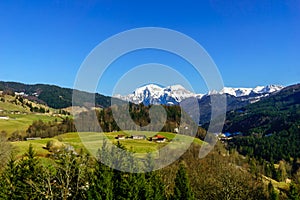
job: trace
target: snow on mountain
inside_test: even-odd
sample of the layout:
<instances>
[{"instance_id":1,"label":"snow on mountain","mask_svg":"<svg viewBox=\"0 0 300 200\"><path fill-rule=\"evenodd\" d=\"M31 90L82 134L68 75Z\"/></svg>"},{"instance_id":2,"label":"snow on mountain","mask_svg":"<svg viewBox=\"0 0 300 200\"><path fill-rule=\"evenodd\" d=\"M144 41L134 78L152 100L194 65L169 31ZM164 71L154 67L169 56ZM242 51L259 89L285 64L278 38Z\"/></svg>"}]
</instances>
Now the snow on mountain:
<instances>
[{"instance_id":1,"label":"snow on mountain","mask_svg":"<svg viewBox=\"0 0 300 200\"><path fill-rule=\"evenodd\" d=\"M203 94L196 94L186 89L180 85L174 85L165 87L161 87L157 85L153 84L149 84L138 88L131 94L125 96L119 95L115 95L114 97L127 101L135 103L142 103L146 105L155 104L174 105L178 104L185 99L192 97L200 99L204 96ZM261 97L269 95L269 94L280 90L284 88L283 86L271 85L266 86L258 86L254 88L237 88L225 87L220 91L211 91L206 95L221 94L228 94L237 97L241 97L250 98L255 97L256 100L259 100Z\"/></svg>"},{"instance_id":2,"label":"snow on mountain","mask_svg":"<svg viewBox=\"0 0 300 200\"><path fill-rule=\"evenodd\" d=\"M236 97L245 96L250 94L253 89L251 88L235 88L225 87L218 93L221 94L229 94Z\"/></svg>"},{"instance_id":3,"label":"snow on mountain","mask_svg":"<svg viewBox=\"0 0 300 200\"><path fill-rule=\"evenodd\" d=\"M229 94L236 97L240 97L244 96L255 95L255 94L258 95L269 94L280 90L284 88L283 86L273 85L268 85L266 86L258 86L254 88L237 88L225 87L218 93L221 94Z\"/></svg>"},{"instance_id":4,"label":"snow on mountain","mask_svg":"<svg viewBox=\"0 0 300 200\"><path fill-rule=\"evenodd\" d=\"M251 91L258 94L268 93L271 93L276 92L284 88L283 86L275 85L269 85L267 86L258 86Z\"/></svg>"},{"instance_id":5,"label":"snow on mountain","mask_svg":"<svg viewBox=\"0 0 300 200\"><path fill-rule=\"evenodd\" d=\"M179 104L182 100L190 97L194 97L199 98L203 96L202 94L196 94L184 88L183 86L179 85L174 85L165 87L161 87L157 85L153 84L149 84L138 88L131 94L125 96L119 95L115 95L114 97L127 101L129 101L135 103L142 103L146 105L153 104L157 104L174 105Z\"/></svg>"}]
</instances>

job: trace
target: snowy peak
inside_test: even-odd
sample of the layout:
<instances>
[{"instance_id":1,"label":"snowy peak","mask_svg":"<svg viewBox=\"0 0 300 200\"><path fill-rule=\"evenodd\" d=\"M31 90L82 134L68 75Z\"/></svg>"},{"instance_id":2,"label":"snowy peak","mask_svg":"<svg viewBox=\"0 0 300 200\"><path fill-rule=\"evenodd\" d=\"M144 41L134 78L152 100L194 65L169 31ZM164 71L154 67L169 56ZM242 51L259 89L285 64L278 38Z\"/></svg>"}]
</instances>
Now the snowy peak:
<instances>
[{"instance_id":1,"label":"snowy peak","mask_svg":"<svg viewBox=\"0 0 300 200\"><path fill-rule=\"evenodd\" d=\"M218 93L221 94L228 94L237 97L247 96L252 95L259 95L268 94L279 91L284 88L283 86L273 85L268 85L266 86L258 86L254 88L235 88L225 87Z\"/></svg>"},{"instance_id":2,"label":"snowy peak","mask_svg":"<svg viewBox=\"0 0 300 200\"><path fill-rule=\"evenodd\" d=\"M284 88L283 86L275 85L270 85L266 86L259 86L253 89L253 92L256 93L260 94L265 93L271 93L279 91Z\"/></svg>"},{"instance_id":3,"label":"snowy peak","mask_svg":"<svg viewBox=\"0 0 300 200\"><path fill-rule=\"evenodd\" d=\"M225 87L218 93L221 94L228 94L236 97L245 96L249 95L253 89L251 88L235 88Z\"/></svg>"},{"instance_id":4,"label":"snowy peak","mask_svg":"<svg viewBox=\"0 0 300 200\"><path fill-rule=\"evenodd\" d=\"M145 105L155 104L172 105L176 105L185 99L193 97L194 98L200 99L205 95L201 94L196 94L186 89L181 85L175 85L164 87L159 86L154 84L150 84L138 88L131 94L125 96L119 95L115 95L115 97L123 100L128 101L135 103L142 103ZM253 98L258 101L261 97L269 95L271 93L276 92L284 88L283 86L271 85L265 86L258 86L254 88L237 88L225 87L220 91L211 91L206 95L222 94L226 94L231 95L235 97L244 97L249 99Z\"/></svg>"},{"instance_id":5,"label":"snowy peak","mask_svg":"<svg viewBox=\"0 0 300 200\"><path fill-rule=\"evenodd\" d=\"M142 103L146 105L153 104L175 105L179 104L182 100L191 97L199 97L203 95L201 94L196 94L186 89L181 85L175 85L164 87L159 86L154 84L150 84L138 88L131 94L125 96L117 95L114 96L123 100L128 101L135 103Z\"/></svg>"}]
</instances>

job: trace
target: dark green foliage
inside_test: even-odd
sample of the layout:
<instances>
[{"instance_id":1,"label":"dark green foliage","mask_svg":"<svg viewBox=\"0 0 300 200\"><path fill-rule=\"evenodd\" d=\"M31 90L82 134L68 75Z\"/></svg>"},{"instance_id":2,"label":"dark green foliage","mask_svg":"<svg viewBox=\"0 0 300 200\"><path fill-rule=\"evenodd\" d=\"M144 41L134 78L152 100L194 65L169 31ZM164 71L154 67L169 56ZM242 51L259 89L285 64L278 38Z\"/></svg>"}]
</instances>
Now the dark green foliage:
<instances>
[{"instance_id":1,"label":"dark green foliage","mask_svg":"<svg viewBox=\"0 0 300 200\"><path fill-rule=\"evenodd\" d=\"M164 185L156 172L140 173L135 173L116 170L109 167L103 164L102 162L108 163L112 166L120 169L124 165L128 171L128 169L135 170L136 164L131 158L129 152L124 151L120 151L116 147L125 150L124 146L120 143L117 143L116 146L108 149L105 141L101 150L98 154L98 159L94 173L92 175L92 183L89 189L88 193L90 199L136 199L134 200L143 199L165 199L164 190Z\"/></svg>"},{"instance_id":2,"label":"dark green foliage","mask_svg":"<svg viewBox=\"0 0 300 200\"><path fill-rule=\"evenodd\" d=\"M107 161L111 158L110 151L107 151L107 141L104 141L101 151L99 149L98 153L98 157L97 161L95 165L95 169L91 177L91 183L90 187L88 191L88 198L91 199L95 199L108 200L113 199L113 186L114 188L113 181L113 171L111 168L106 165L102 163L104 159ZM101 159L103 159L102 161L101 163Z\"/></svg>"},{"instance_id":3,"label":"dark green foliage","mask_svg":"<svg viewBox=\"0 0 300 200\"><path fill-rule=\"evenodd\" d=\"M269 161L273 160L274 161L278 162L283 159L288 161L292 158L300 158L300 124L293 124L288 130L284 130L267 137L248 136L246 137L236 137L232 139L229 143L229 148L236 148L241 154L250 156L251 157L262 158Z\"/></svg>"},{"instance_id":4,"label":"dark green foliage","mask_svg":"<svg viewBox=\"0 0 300 200\"><path fill-rule=\"evenodd\" d=\"M43 138L48 137L48 138L56 136L64 133L71 132L76 132L76 129L73 121L74 120L67 117L65 118L64 118L62 122L44 122L40 120L38 121L34 121L32 125L30 125L26 132L27 133L27 137L41 137Z\"/></svg>"},{"instance_id":5,"label":"dark green foliage","mask_svg":"<svg viewBox=\"0 0 300 200\"><path fill-rule=\"evenodd\" d=\"M123 130L130 130L153 131L174 132L174 129L180 127L178 126L184 127L184 125L197 127L194 121L184 113L179 106L163 106L166 112L167 117L163 112L159 113L151 119L149 115L149 109L155 109L155 105L149 106L145 106L142 104L138 104L138 105L130 103L129 106L124 104L116 106L116 105L109 108L103 109L100 111L95 111L102 131L107 132ZM80 131L99 131L98 122L95 127L95 121L92 112L87 112L81 113L78 117L76 122L79 127L85 127ZM198 130L195 130L197 137L201 137L205 136L206 132L202 127L198 127ZM180 130L180 134L184 134L184 130ZM118 125L115 119L116 115L118 119ZM185 114L184 118L181 116ZM129 109L129 115L127 114ZM187 133L190 134L190 131ZM164 119L166 116L166 120Z\"/></svg>"},{"instance_id":6,"label":"dark green foliage","mask_svg":"<svg viewBox=\"0 0 300 200\"><path fill-rule=\"evenodd\" d=\"M156 118L151 120L149 116L149 111L152 106L144 106L142 103L137 105L130 103L128 108L128 104L124 105L114 106L113 107L101 110L98 114L100 125L103 131L110 131L123 129L124 130L135 130L137 125L142 130L153 131L157 131L158 127L161 127L161 123L164 122L164 113L161 113L161 116L156 116ZM173 132L175 128L179 126L181 118L181 110L179 106L163 106L167 114L167 118L166 122L161 131ZM118 112L118 117L120 124L120 128L114 119L113 113ZM150 126L144 129L142 128L150 124L151 122ZM130 116L127 115L129 109ZM127 119L130 117L132 121Z\"/></svg>"},{"instance_id":7,"label":"dark green foliage","mask_svg":"<svg viewBox=\"0 0 300 200\"><path fill-rule=\"evenodd\" d=\"M112 182L113 173L112 169L103 164L99 161L98 161L95 167L95 171L92 176L92 183L88 191L88 198L91 199L98 199L109 200L113 198L113 180Z\"/></svg>"},{"instance_id":8,"label":"dark green foliage","mask_svg":"<svg viewBox=\"0 0 300 200\"><path fill-rule=\"evenodd\" d=\"M285 88L279 92L271 95L254 104L251 104L241 109L238 109L227 114L227 120L223 132L241 132L247 135L253 134L254 133L263 135L267 135L271 133L279 132L284 130L288 130L293 124L300 122L300 84Z\"/></svg>"},{"instance_id":9,"label":"dark green foliage","mask_svg":"<svg viewBox=\"0 0 300 200\"><path fill-rule=\"evenodd\" d=\"M0 199L103 199L107 200L114 199L141 199L162 200L167 199L166 191L172 191L168 197L172 199L193 199L192 190L198 192L194 194L196 199L265 199L265 195L261 187L260 182L255 179L245 171L238 170L235 165L227 160L227 158L215 153L202 160L195 159L199 149L191 149L181 158L182 162L188 162L190 166L187 168L177 162L158 171L153 171L145 173L134 173L118 171L107 166L101 163L100 160L111 159L112 163L116 164L115 155L122 163L117 163L120 165L124 164L128 166L132 169L136 167L130 158L122 159L122 153L112 149L106 148L99 151L99 157L96 162L87 155L69 150L62 149L51 156L48 164L42 164L36 156L31 146L28 151L19 161L12 158L9 162L4 172L0 174ZM145 161L150 168L155 161L150 155ZM290 193L291 197L296 195L297 189L291 188ZM120 143L116 145L120 148L125 148ZM187 174L194 177L189 179Z\"/></svg>"},{"instance_id":10,"label":"dark green foliage","mask_svg":"<svg viewBox=\"0 0 300 200\"><path fill-rule=\"evenodd\" d=\"M16 159L12 156L7 165L6 169L2 175L1 173L0 186L1 190L0 191L0 198L3 199L21 199L20 186L22 183L22 181L19 176L19 167L17 164Z\"/></svg>"},{"instance_id":11,"label":"dark green foliage","mask_svg":"<svg viewBox=\"0 0 300 200\"><path fill-rule=\"evenodd\" d=\"M39 103L44 103L50 107L59 109L60 108L64 108L72 106L72 99L73 89L67 88L62 88L57 86L51 85L39 84L33 85L29 85L20 83L10 82L6 82L0 81L0 90L4 91L9 94L14 95L14 92L24 92L29 95L28 99L35 101ZM95 102L96 106L103 107L109 107L111 103L111 98L99 94L95 94ZM84 97L92 94L82 92L82 96ZM83 105L84 101L79 105Z\"/></svg>"},{"instance_id":12,"label":"dark green foliage","mask_svg":"<svg viewBox=\"0 0 300 200\"><path fill-rule=\"evenodd\" d=\"M89 178L89 157L81 154L79 155L71 151L62 150L55 154L52 159L52 161L56 162L51 165L46 166L40 163L40 160L36 157L31 145L30 144L28 152L24 155L22 159L18 161L12 157L0 178L0 199L87 199L87 190L89 186L90 179Z\"/></svg>"},{"instance_id":13,"label":"dark green foliage","mask_svg":"<svg viewBox=\"0 0 300 200\"><path fill-rule=\"evenodd\" d=\"M179 166L179 167L178 171L176 175L175 182L174 194L172 199L176 200L180 200L184 199L186 200L190 200L194 199L194 198L190 185L189 179L186 172L185 166L181 163Z\"/></svg>"},{"instance_id":14,"label":"dark green foliage","mask_svg":"<svg viewBox=\"0 0 300 200\"><path fill-rule=\"evenodd\" d=\"M279 200L279 196L277 192L275 190L271 182L268 184L268 189L270 197L269 195L269 199L271 200Z\"/></svg>"},{"instance_id":15,"label":"dark green foliage","mask_svg":"<svg viewBox=\"0 0 300 200\"><path fill-rule=\"evenodd\" d=\"M27 152L24 156L18 163L13 156L8 163L6 170L3 175L3 179L1 188L3 188L3 192L0 192L0 196L4 199L33 199L37 198L37 194L35 188L31 187L31 183L38 181L38 177L41 173L41 169L39 164L39 160L37 159L34 151L31 144Z\"/></svg>"},{"instance_id":16,"label":"dark green foliage","mask_svg":"<svg viewBox=\"0 0 300 200\"><path fill-rule=\"evenodd\" d=\"M290 186L289 190L288 195L289 200L300 200L300 192L296 186L296 185L292 183Z\"/></svg>"}]
</instances>

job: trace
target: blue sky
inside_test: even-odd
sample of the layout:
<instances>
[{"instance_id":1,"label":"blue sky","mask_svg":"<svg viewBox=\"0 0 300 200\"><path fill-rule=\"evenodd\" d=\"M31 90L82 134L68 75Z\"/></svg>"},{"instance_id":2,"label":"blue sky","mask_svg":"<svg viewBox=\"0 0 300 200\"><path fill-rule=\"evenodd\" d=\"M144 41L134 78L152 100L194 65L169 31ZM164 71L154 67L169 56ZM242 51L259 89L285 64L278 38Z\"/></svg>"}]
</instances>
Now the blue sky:
<instances>
[{"instance_id":1,"label":"blue sky","mask_svg":"<svg viewBox=\"0 0 300 200\"><path fill-rule=\"evenodd\" d=\"M0 80L28 83L45 83L59 85L65 87L72 87L81 64L92 49L105 39L125 30L142 27L162 27L176 30L185 34L194 39L204 47L216 64L223 78L224 85L234 87L254 87L258 85L276 84L287 85L299 82L300 72L300 2L296 0L279 1L267 0L236 0L224 1L220 0L196 1L157 0L145 1L138 0L124 1L102 1L90 0L84 1L74 0L61 1L57 0L51 1L0 1ZM205 92L206 88L202 79L194 73L190 65L183 60L165 52L146 50L147 51L133 53L123 57L112 65L100 82L98 88L99 92L110 95L113 87L122 75L137 65L154 62L172 66L186 77L190 81L194 90L199 93ZM176 83L176 79L170 79L170 83ZM148 77L144 73L139 77ZM125 93L133 89L129 88Z\"/></svg>"}]
</instances>

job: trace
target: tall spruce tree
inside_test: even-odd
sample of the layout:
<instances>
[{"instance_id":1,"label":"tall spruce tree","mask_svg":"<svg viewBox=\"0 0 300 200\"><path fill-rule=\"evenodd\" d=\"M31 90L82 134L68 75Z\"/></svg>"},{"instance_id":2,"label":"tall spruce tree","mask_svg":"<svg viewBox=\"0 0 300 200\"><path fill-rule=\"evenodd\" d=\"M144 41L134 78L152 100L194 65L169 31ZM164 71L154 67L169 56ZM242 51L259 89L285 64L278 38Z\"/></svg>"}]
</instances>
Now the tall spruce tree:
<instances>
[{"instance_id":1,"label":"tall spruce tree","mask_svg":"<svg viewBox=\"0 0 300 200\"><path fill-rule=\"evenodd\" d=\"M184 164L180 163L179 168L176 175L175 180L174 194L172 198L172 199L177 200L192 200L195 198L191 189L189 180Z\"/></svg>"},{"instance_id":2,"label":"tall spruce tree","mask_svg":"<svg viewBox=\"0 0 300 200\"><path fill-rule=\"evenodd\" d=\"M110 159L109 157L110 153L107 151L106 146L106 141L105 141L101 152L99 149L98 153L98 157L94 172L91 178L92 182L88 192L88 198L90 199L94 199L109 200L113 199L113 178L112 180L113 174L113 170L109 167L104 164L103 164L101 159Z\"/></svg>"},{"instance_id":3,"label":"tall spruce tree","mask_svg":"<svg viewBox=\"0 0 300 200\"><path fill-rule=\"evenodd\" d=\"M6 168L4 172L1 177L0 184L0 189L1 187L0 194L0 199L21 199L20 186L22 182L21 181L19 177L19 167L14 156L12 154L11 157L7 164Z\"/></svg>"}]
</instances>

